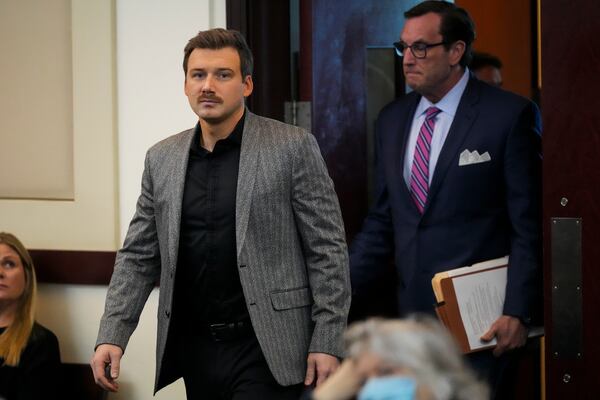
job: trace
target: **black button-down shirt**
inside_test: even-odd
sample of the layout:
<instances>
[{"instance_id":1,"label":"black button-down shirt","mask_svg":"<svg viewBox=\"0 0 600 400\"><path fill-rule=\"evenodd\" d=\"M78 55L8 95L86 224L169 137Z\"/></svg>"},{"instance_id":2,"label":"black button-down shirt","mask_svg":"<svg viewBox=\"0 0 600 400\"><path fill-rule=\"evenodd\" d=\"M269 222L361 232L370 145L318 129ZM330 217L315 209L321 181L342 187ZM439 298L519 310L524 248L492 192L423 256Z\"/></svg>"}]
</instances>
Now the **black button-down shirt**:
<instances>
[{"instance_id":1,"label":"black button-down shirt","mask_svg":"<svg viewBox=\"0 0 600 400\"><path fill-rule=\"evenodd\" d=\"M197 124L189 156L182 206L179 249L175 295L176 314L181 316L180 322L189 319L202 323L213 323L237 321L249 318L238 272L236 248L236 231L235 227L237 179L243 130L244 117L242 117L228 138L217 141L212 153L201 146L201 127Z\"/></svg>"}]
</instances>

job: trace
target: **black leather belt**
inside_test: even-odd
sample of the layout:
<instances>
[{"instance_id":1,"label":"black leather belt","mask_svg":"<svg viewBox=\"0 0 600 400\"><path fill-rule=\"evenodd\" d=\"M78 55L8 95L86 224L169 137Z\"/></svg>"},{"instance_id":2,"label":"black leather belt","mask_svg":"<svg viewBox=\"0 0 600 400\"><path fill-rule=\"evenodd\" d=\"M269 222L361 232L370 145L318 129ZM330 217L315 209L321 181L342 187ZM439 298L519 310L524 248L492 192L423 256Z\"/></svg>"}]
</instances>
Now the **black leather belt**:
<instances>
[{"instance_id":1,"label":"black leather belt","mask_svg":"<svg viewBox=\"0 0 600 400\"><path fill-rule=\"evenodd\" d=\"M208 324L208 330L212 339L216 342L226 341L230 341L251 336L253 333L252 325L250 321L236 321L238 322Z\"/></svg>"}]
</instances>

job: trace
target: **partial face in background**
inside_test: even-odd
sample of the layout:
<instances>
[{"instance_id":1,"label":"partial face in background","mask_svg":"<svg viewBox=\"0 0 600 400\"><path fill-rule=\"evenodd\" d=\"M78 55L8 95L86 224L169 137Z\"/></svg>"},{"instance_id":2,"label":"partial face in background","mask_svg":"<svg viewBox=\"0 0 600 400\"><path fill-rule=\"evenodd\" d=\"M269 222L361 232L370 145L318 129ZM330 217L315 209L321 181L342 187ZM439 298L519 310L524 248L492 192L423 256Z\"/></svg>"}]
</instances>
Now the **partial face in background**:
<instances>
[{"instance_id":1,"label":"partial face in background","mask_svg":"<svg viewBox=\"0 0 600 400\"><path fill-rule=\"evenodd\" d=\"M26 284L25 270L20 257L14 249L7 245L2 243L0 246L0 302L4 303L9 302L15 302L19 300L23 294Z\"/></svg>"},{"instance_id":2,"label":"partial face in background","mask_svg":"<svg viewBox=\"0 0 600 400\"><path fill-rule=\"evenodd\" d=\"M241 77L240 57L237 50L231 47L226 47L218 50L196 48L191 53L188 61L185 85L185 92L191 107L200 119L210 124L218 124L236 116L244 107L244 99L251 94L253 87L251 76Z\"/></svg>"},{"instance_id":3,"label":"partial face in background","mask_svg":"<svg viewBox=\"0 0 600 400\"><path fill-rule=\"evenodd\" d=\"M368 351L364 351L359 356L355 358L355 364L357 376L366 381L358 395L358 400L366 399L415 400L429 400L434 398L426 387L418 386L414 376L408 368L397 366L385 361L379 356Z\"/></svg>"},{"instance_id":4,"label":"partial face in background","mask_svg":"<svg viewBox=\"0 0 600 400\"><path fill-rule=\"evenodd\" d=\"M426 58L416 58L409 49L404 50L403 67L406 83L414 90L435 103L450 90L454 83L452 75L453 67L458 65L464 51L464 45L463 41L457 41L448 49L443 45L427 48ZM421 16L407 19L401 34L401 41L410 46L416 43L435 44L444 41L440 32L441 16L434 13L428 13Z\"/></svg>"},{"instance_id":5,"label":"partial face in background","mask_svg":"<svg viewBox=\"0 0 600 400\"><path fill-rule=\"evenodd\" d=\"M502 78L500 70L494 66L488 65L473 71L476 77L481 80L493 86L501 87L503 82L502 83Z\"/></svg>"},{"instance_id":6,"label":"partial face in background","mask_svg":"<svg viewBox=\"0 0 600 400\"><path fill-rule=\"evenodd\" d=\"M355 360L356 369L360 377L369 378L394 375L404 375L408 372L406 368L395 366L387 362L377 355L368 351L363 351Z\"/></svg>"}]
</instances>

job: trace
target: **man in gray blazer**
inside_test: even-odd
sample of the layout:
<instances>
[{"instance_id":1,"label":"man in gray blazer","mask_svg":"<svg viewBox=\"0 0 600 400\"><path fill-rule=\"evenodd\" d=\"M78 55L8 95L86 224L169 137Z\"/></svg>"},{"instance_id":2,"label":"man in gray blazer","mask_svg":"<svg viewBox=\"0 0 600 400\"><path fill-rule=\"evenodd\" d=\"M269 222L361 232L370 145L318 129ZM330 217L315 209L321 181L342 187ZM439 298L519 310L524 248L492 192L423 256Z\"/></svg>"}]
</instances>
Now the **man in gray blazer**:
<instances>
[{"instance_id":1,"label":"man in gray blazer","mask_svg":"<svg viewBox=\"0 0 600 400\"><path fill-rule=\"evenodd\" d=\"M184 51L185 93L199 121L196 127L163 140L147 151L141 194L122 249L118 252L91 365L98 384L109 391L118 391L119 362L154 283L160 278L155 392L183 375L188 399L297 399L304 385L319 384L337 368L350 300L348 261L343 224L335 192L314 137L299 128L254 115L244 107L244 99L252 93L252 55L242 35L232 30L215 29L201 32L189 41Z\"/></svg>"}]
</instances>

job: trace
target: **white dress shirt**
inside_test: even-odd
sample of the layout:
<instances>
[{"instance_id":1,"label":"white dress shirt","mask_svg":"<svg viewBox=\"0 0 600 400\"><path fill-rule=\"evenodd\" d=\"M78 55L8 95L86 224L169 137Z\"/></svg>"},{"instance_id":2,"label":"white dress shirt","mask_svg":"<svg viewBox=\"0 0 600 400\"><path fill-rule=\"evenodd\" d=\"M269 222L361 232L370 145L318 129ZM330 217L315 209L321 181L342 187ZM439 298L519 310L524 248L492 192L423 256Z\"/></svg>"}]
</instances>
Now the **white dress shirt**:
<instances>
[{"instance_id":1,"label":"white dress shirt","mask_svg":"<svg viewBox=\"0 0 600 400\"><path fill-rule=\"evenodd\" d=\"M422 96L414 115L406 148L403 175L406 183L410 188L410 180L413 161L414 153L419 131L425 119L426 111L429 107L434 106L442 111L435 117L435 125L430 148L429 171L429 184L431 185L433 176L438 159L452 123L461 98L467 85L470 75L468 68L465 68L464 74L454 87L437 103L432 103Z\"/></svg>"}]
</instances>

